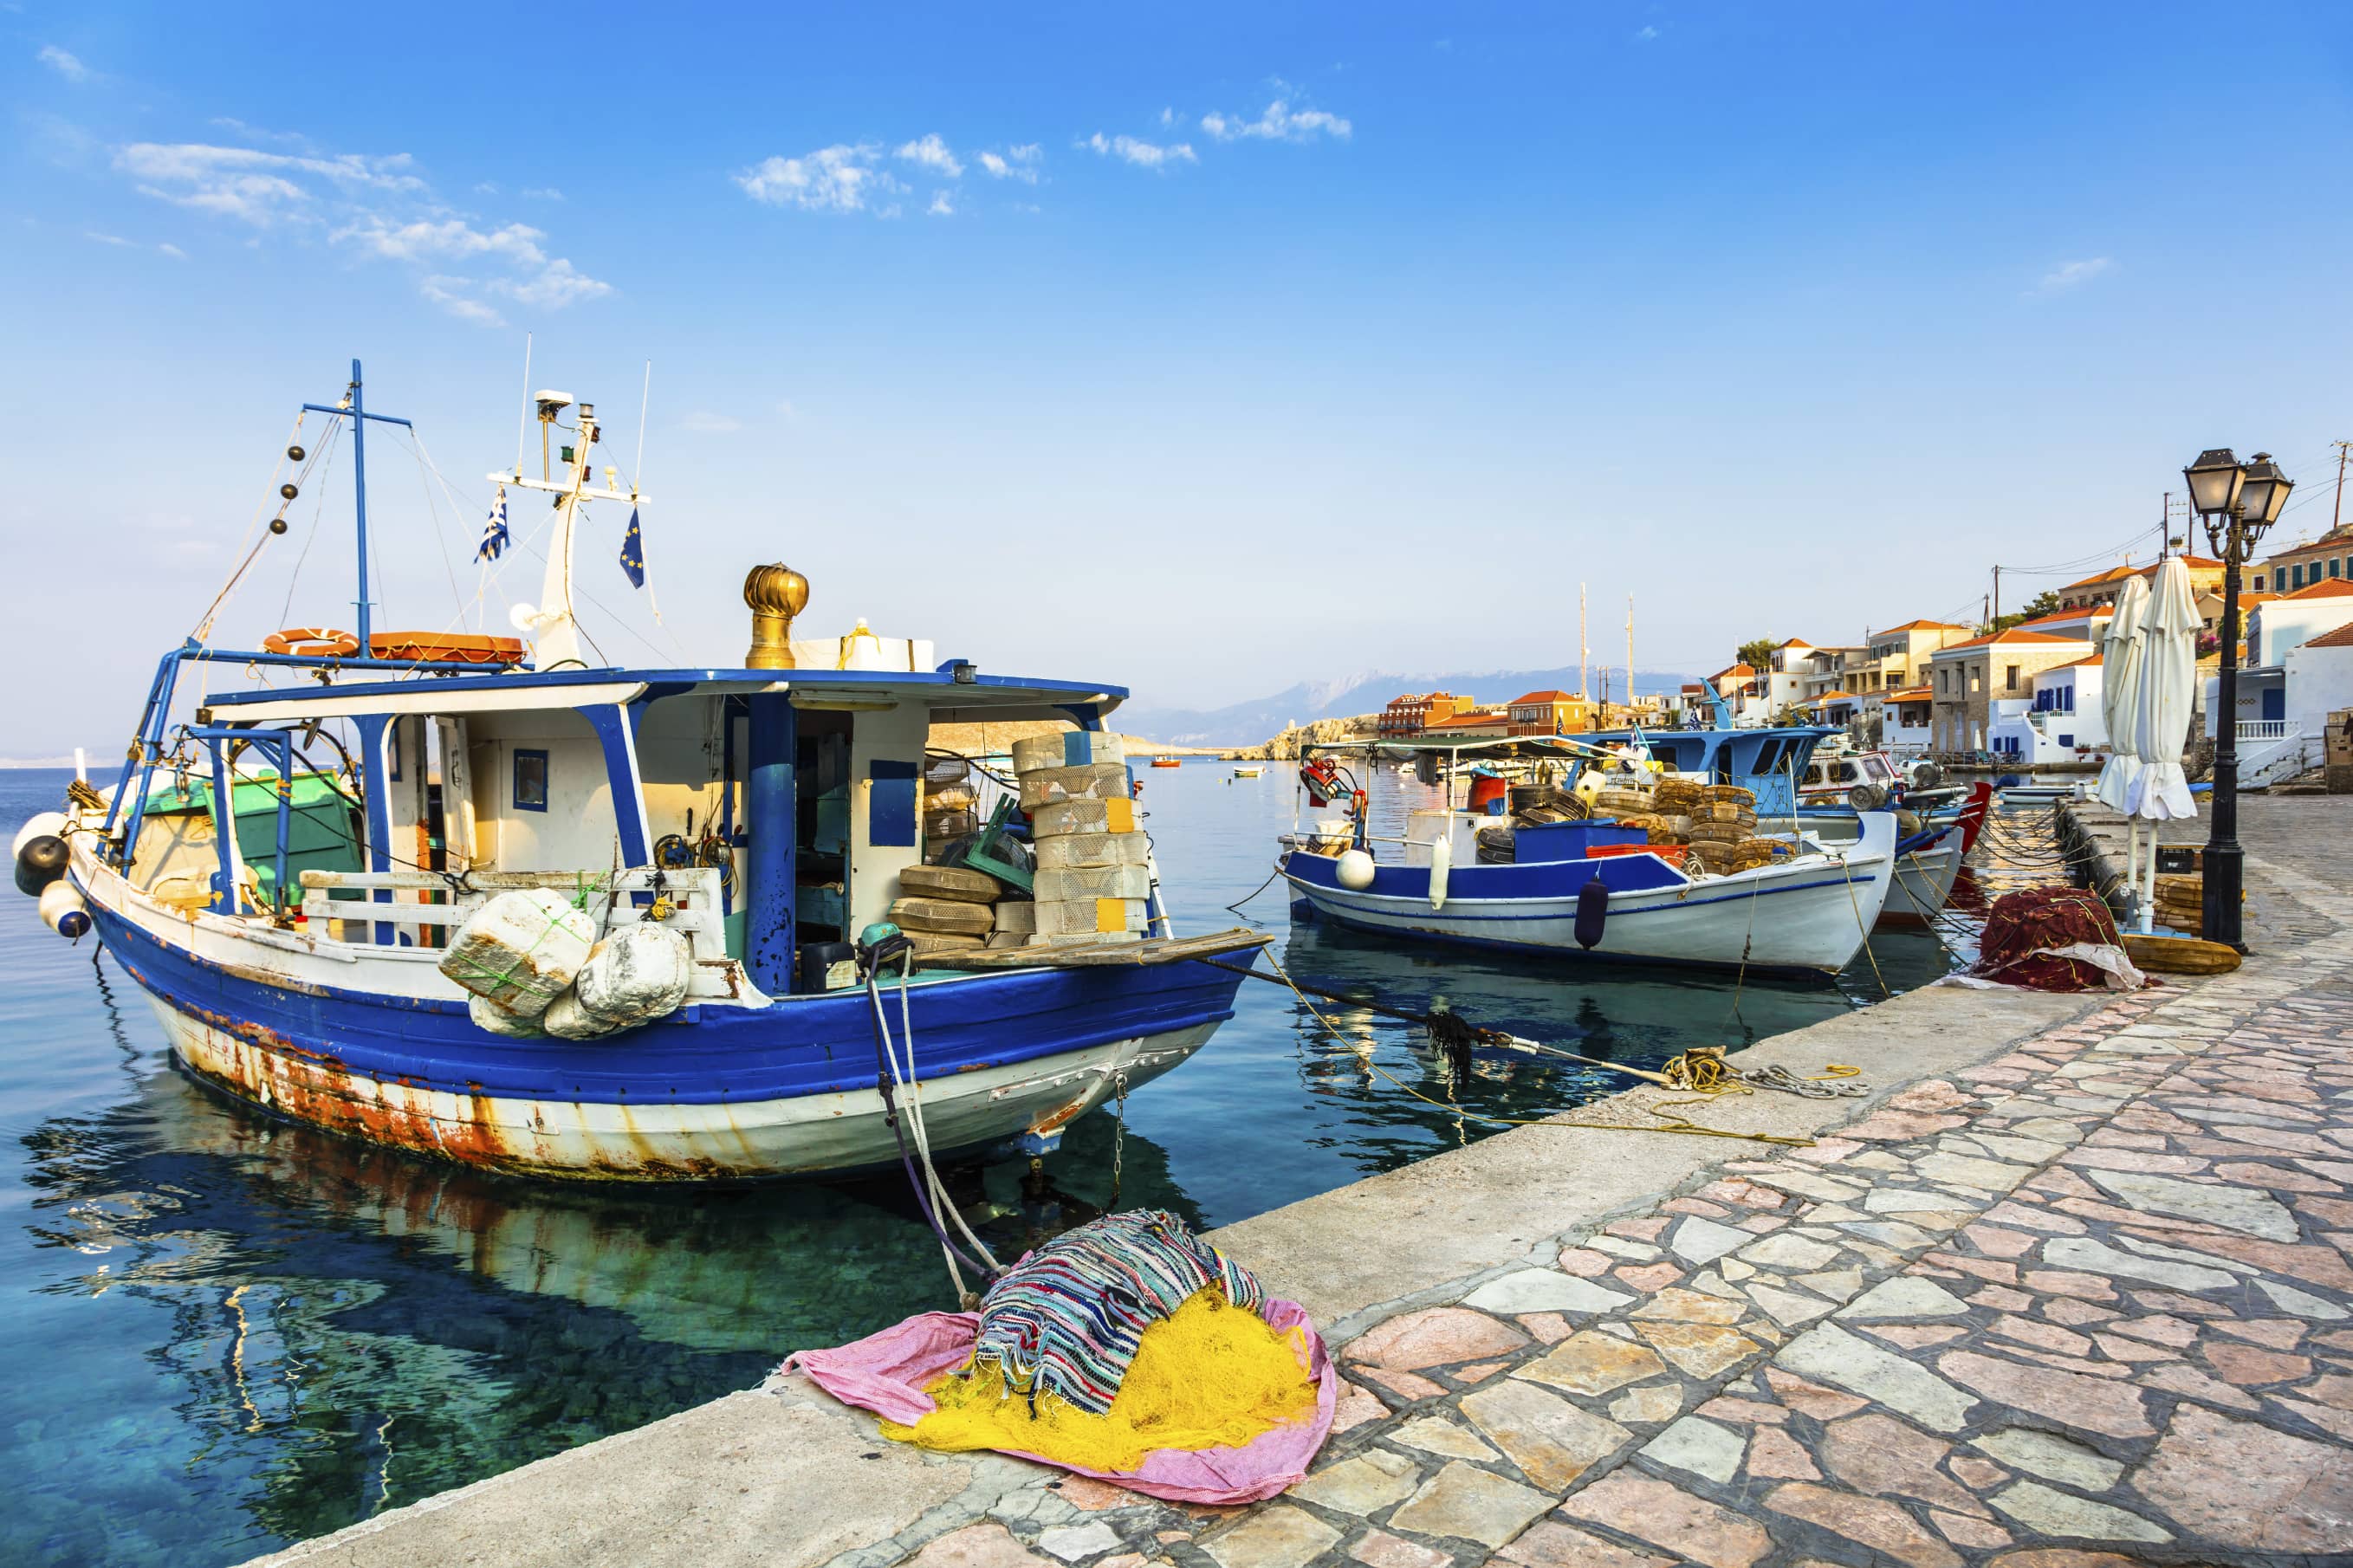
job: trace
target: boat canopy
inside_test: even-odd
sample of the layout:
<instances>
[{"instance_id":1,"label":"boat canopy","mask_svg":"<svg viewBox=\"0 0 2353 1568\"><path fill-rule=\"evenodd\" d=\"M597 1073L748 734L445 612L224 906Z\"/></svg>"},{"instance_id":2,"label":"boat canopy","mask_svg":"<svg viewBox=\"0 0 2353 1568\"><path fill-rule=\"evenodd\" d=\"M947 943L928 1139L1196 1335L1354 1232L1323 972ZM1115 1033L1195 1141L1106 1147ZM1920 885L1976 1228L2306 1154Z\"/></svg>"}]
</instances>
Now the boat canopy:
<instances>
[{"instance_id":1,"label":"boat canopy","mask_svg":"<svg viewBox=\"0 0 2353 1568\"><path fill-rule=\"evenodd\" d=\"M207 704L226 721L243 724L376 714L458 714L645 704L677 695L744 696L786 693L797 707L854 710L866 704L921 703L934 724L1071 720L1092 729L1125 699L1126 689L1100 684L983 675L963 663L927 672L809 669L702 668L621 668L449 674L444 679L413 679L212 694Z\"/></svg>"}]
</instances>

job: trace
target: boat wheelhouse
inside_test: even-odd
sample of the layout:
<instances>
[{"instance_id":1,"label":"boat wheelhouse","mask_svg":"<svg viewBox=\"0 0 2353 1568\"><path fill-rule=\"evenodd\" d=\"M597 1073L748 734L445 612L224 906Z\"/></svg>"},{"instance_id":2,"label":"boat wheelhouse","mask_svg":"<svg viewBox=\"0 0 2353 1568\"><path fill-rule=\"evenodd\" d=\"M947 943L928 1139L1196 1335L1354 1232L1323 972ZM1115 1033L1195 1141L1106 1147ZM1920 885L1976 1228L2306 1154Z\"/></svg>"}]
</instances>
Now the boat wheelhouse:
<instances>
[{"instance_id":1,"label":"boat wheelhouse","mask_svg":"<svg viewBox=\"0 0 2353 1568\"><path fill-rule=\"evenodd\" d=\"M362 582L359 631L299 627L249 651L193 639L162 658L121 778L108 791L80 784L53 827L69 855L59 895L147 992L180 1063L204 1081L288 1118L511 1173L572 1178L732 1181L875 1168L898 1161L908 1109L932 1152L1043 1152L1072 1119L1184 1062L1229 1016L1240 976L1187 959L1257 944L1250 933L1175 939L1145 844L1123 846L1151 880L1149 935L1120 945L1023 946L910 958L892 975L889 1023L855 942L885 941L913 871L956 854L1024 885L1012 795L1002 792L976 857L969 830L945 844L926 829L978 805L965 762L932 748L935 726L1049 724L1095 733L1126 693L1113 685L1002 676L859 626L845 637L794 637L808 584L783 566L755 568L746 583L753 645L740 666L631 668L591 665L572 614L573 540L591 500L643 504L643 494L593 481L594 414L582 404L561 471L491 478L557 498L541 602L515 617L530 640L373 631ZM678 933L691 962L682 1001L662 1017L587 1039L492 1032L444 965L455 933L493 897L517 889L557 894L606 937L645 921ZM361 420L357 363L347 397L322 413ZM931 810L941 780L955 780L961 811ZM221 691L223 671L248 671L264 685ZM572 400L539 395L543 427Z\"/></svg>"}]
</instances>

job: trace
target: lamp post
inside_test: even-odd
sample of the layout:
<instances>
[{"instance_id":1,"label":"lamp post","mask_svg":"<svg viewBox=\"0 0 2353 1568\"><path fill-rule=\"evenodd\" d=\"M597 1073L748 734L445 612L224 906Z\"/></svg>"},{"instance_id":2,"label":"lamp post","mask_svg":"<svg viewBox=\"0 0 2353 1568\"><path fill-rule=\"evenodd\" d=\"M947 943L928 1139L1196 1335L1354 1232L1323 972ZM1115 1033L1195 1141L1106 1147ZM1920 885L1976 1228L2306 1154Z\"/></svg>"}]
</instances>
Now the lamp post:
<instances>
[{"instance_id":1,"label":"lamp post","mask_svg":"<svg viewBox=\"0 0 2353 1568\"><path fill-rule=\"evenodd\" d=\"M2278 519L2293 484L2264 452L2242 465L2229 448L2204 451L2184 472L2193 509L2200 515L2211 548L2226 567L2215 719L2216 739L2210 838L2201 860L2201 935L2246 952L2242 933L2243 852L2237 840L2237 662L2240 574L2263 534Z\"/></svg>"}]
</instances>

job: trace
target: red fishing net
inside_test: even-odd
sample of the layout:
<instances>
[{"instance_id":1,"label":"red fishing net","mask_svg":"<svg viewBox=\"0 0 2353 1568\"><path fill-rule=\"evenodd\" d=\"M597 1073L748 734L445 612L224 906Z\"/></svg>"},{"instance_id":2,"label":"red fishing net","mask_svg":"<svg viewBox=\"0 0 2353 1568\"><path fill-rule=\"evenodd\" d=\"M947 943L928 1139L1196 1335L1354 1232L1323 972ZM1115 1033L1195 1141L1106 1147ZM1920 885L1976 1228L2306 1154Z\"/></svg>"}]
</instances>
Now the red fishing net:
<instances>
[{"instance_id":1,"label":"red fishing net","mask_svg":"<svg viewBox=\"0 0 2353 1568\"><path fill-rule=\"evenodd\" d=\"M2096 964L2046 951L2078 944L2120 947L2122 942L2107 905L2088 889L2053 888L2013 891L1995 900L1987 917L1980 943L1980 959L1972 973L1990 980L2050 992L2073 992L2101 989L2109 983L2105 973Z\"/></svg>"}]
</instances>

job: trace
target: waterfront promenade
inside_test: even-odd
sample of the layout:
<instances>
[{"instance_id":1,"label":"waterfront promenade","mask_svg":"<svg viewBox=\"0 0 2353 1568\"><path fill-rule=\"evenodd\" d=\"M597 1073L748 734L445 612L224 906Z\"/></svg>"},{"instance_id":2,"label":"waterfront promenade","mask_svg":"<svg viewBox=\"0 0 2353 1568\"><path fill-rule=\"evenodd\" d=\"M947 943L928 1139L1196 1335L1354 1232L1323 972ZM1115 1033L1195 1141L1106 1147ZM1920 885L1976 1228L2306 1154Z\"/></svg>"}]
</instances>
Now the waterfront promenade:
<instances>
[{"instance_id":1,"label":"waterfront promenade","mask_svg":"<svg viewBox=\"0 0 2353 1568\"><path fill-rule=\"evenodd\" d=\"M1862 1064L1876 1091L1868 1102L1726 1099L1693 1112L1708 1126L1820 1135L1804 1149L1577 1126L1638 1121L1646 1089L1240 1223L1215 1237L1325 1325L1349 1384L1318 1470L1287 1498L1245 1510L1179 1509L998 1457L927 1455L881 1440L870 1422L790 1378L407 1508L265 1561L344 1564L779 1563L799 1568L1249 1568L1698 1563L2114 1568L2130 1561L2241 1563L2342 1555L2353 1539L2353 859L2337 802L2318 797L2247 801L2252 962L2235 974L2108 999L1931 989L1758 1045L1743 1065Z\"/></svg>"}]
</instances>

